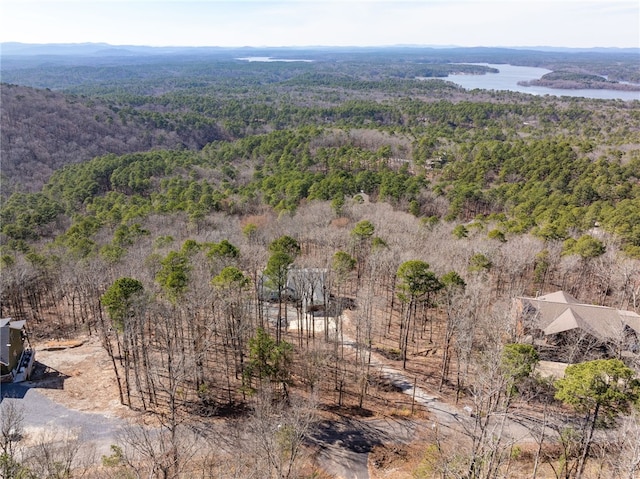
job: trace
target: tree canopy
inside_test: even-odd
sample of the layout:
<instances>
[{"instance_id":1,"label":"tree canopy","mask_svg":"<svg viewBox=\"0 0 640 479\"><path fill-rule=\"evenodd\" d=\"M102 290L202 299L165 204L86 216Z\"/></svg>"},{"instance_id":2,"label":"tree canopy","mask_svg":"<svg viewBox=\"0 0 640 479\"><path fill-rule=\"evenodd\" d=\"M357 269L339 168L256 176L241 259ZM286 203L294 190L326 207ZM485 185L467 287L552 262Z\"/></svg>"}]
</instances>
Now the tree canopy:
<instances>
[{"instance_id":1,"label":"tree canopy","mask_svg":"<svg viewBox=\"0 0 640 479\"><path fill-rule=\"evenodd\" d=\"M143 284L134 278L124 277L116 280L105 292L101 297L101 302L106 309L115 326L120 330L123 329L127 319L134 315L137 302L144 290Z\"/></svg>"},{"instance_id":2,"label":"tree canopy","mask_svg":"<svg viewBox=\"0 0 640 479\"><path fill-rule=\"evenodd\" d=\"M596 411L606 414L609 419L614 419L619 413L627 411L640 397L640 382L635 377L635 372L618 359L601 359L570 365L566 368L565 377L556 381L556 398L574 407L577 411L594 415Z\"/></svg>"},{"instance_id":3,"label":"tree canopy","mask_svg":"<svg viewBox=\"0 0 640 479\"><path fill-rule=\"evenodd\" d=\"M418 260L411 260L402 263L398 269L397 274L399 281L400 297L407 301L410 301L422 299L429 294L437 291L442 288L442 284L434 273L429 269L430 265L424 261Z\"/></svg>"}]
</instances>

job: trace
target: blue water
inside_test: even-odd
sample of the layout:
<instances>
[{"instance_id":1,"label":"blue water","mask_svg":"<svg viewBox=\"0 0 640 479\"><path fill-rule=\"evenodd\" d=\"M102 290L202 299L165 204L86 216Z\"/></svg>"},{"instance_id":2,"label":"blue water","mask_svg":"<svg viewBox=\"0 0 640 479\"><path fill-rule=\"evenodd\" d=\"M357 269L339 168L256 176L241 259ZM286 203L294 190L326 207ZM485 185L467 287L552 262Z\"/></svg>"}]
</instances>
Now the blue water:
<instances>
[{"instance_id":1,"label":"blue water","mask_svg":"<svg viewBox=\"0 0 640 479\"><path fill-rule=\"evenodd\" d=\"M240 58L236 59L250 62L313 62L313 60L303 59L282 59L270 57L244 57Z\"/></svg>"},{"instance_id":2,"label":"blue water","mask_svg":"<svg viewBox=\"0 0 640 479\"><path fill-rule=\"evenodd\" d=\"M534 95L546 95L580 97L599 99L640 100L640 92L588 89L569 90L565 89L555 89L537 86L520 86L517 82L538 79L551 71L543 68L518 66L503 64L483 64L477 64L497 68L500 73L489 73L482 75L456 74L450 75L445 79L461 86L466 89L506 90L527 93Z\"/></svg>"}]
</instances>

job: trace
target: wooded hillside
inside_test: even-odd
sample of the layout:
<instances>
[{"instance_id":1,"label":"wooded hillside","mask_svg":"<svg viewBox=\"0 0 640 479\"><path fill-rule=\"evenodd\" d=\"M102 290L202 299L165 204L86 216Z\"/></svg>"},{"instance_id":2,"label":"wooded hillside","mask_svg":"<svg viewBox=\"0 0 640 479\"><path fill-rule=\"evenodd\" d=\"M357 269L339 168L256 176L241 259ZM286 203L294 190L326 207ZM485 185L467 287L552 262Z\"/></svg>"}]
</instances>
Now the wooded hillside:
<instances>
[{"instance_id":1,"label":"wooded hillside","mask_svg":"<svg viewBox=\"0 0 640 479\"><path fill-rule=\"evenodd\" d=\"M223 138L215 123L204 125L192 125L187 129L177 121L166 120L159 125L128 110L122 110L101 100L15 85L3 84L1 89L2 117L0 131L0 140L2 160L2 193L4 197L14 191L35 192L42 188L53 172L65 165L83 162L108 153L121 154L161 149L191 148L197 150L209 142Z\"/></svg>"},{"instance_id":2,"label":"wooded hillside","mask_svg":"<svg viewBox=\"0 0 640 479\"><path fill-rule=\"evenodd\" d=\"M1 316L27 320L33 339L97 335L110 358L122 403L155 414L161 426L157 441L169 453L136 458L138 470L176 478L213 467L204 460L192 462L182 448L191 426L207 424L211 417L246 416L271 432L267 455L279 450L275 463L260 455L258 446L240 457L233 470L246 472L259 464L264 477L304 477L297 467L298 449L286 449L310 431L311 416L295 416L292 411L383 411L394 388L372 357L378 356L459 407L471 407L473 425L460 436L430 437L421 476L490 478L508 475L516 442L508 439L509 422L527 410L540 424L554 424L554 439L535 432L539 447L522 465L529 478L539 465L564 477L579 477L590 462L612 472L623 464L624 434L617 449L598 443L609 454L617 453L618 467L590 451L595 426L630 414L639 392L633 371L640 367L632 333L611 343L587 335L568 339L572 347L543 347L521 333L512 301L516 298L563 290L584 303L640 312L640 102L538 97L506 92L467 92L443 80L402 78L422 67L360 58L344 65L195 63L192 76L153 72L147 82L112 78L81 87L84 97L3 84L3 145L13 166L2 175L45 184L41 189L26 187L5 199L1 210ZM617 402L571 401L572 376L605 374L621 381L606 382ZM532 375L538 358L551 356L569 363L599 359L557 385ZM291 418L284 440L269 418ZM53 172L20 174L42 162Z\"/></svg>"}]
</instances>

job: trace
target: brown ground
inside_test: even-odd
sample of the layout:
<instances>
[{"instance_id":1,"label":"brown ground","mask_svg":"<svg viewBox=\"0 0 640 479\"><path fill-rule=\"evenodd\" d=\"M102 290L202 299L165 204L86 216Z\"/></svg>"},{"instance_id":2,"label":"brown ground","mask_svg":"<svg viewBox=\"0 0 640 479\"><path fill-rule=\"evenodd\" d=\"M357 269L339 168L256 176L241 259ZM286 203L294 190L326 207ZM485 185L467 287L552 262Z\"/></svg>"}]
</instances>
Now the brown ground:
<instances>
[{"instance_id":1,"label":"brown ground","mask_svg":"<svg viewBox=\"0 0 640 479\"><path fill-rule=\"evenodd\" d=\"M35 342L36 356L36 365L31 383L39 392L55 402L73 410L100 414L110 417L118 417L133 420L143 419L143 415L120 404L117 384L114 376L110 359L96 336L83 335L74 340L46 341ZM335 403L337 397L334 391L328 392L323 405L318 412L320 420L340 421L349 416L365 422L386 417L402 419L411 417L411 398L387 385L379 384L371 387L370 394L362 409L356 407L357 399L354 395L345 393L343 407L328 406ZM416 464L417 453L410 456L411 462L393 452L389 455L386 451L400 451L407 446L391 444L387 446L376 446L370 457L369 466L371 478L400 477L411 477L409 471L406 476L397 475L402 468L408 471ZM423 420L428 416L422 407L416 406L412 418L418 420ZM372 461L378 460L383 452L387 456L376 465Z\"/></svg>"},{"instance_id":2,"label":"brown ground","mask_svg":"<svg viewBox=\"0 0 640 479\"><path fill-rule=\"evenodd\" d=\"M33 383L40 392L52 400L71 409L130 419L138 418L142 415L120 404L117 385L110 360L97 337L84 335L76 340L62 341L44 341L35 344L37 367ZM411 418L425 424L429 421L429 412L417 406L411 416L411 397L383 384L375 384L371 387L363 409L357 408L355 395L345 395L343 407L322 407L319 414L322 419L337 421L351 416L364 421L382 418ZM416 477L414 472L424 466L425 451L430 442L424 438L417 438L411 443L388 441L374 447L368 458L368 468L371 479L395 478L400 479ZM440 393L436 393L440 359L438 350L430 350L426 345L416 354L410 355L406 377L417 378L420 386L449 403L453 403L453 388L450 386ZM391 350L398 339L377 337L379 350ZM325 405L335 404L337 397L335 391L326 391ZM402 369L402 361L388 357L388 364L397 369ZM348 319L345 323L345 333L351 328Z\"/></svg>"},{"instance_id":3,"label":"brown ground","mask_svg":"<svg viewBox=\"0 0 640 479\"><path fill-rule=\"evenodd\" d=\"M32 377L33 383L41 393L50 399L71 409L86 412L99 413L109 417L133 417L131 410L120 404L117 385L110 361L98 338L85 336L76 340L60 341L49 341L35 344L37 366Z\"/></svg>"},{"instance_id":4,"label":"brown ground","mask_svg":"<svg viewBox=\"0 0 640 479\"><path fill-rule=\"evenodd\" d=\"M70 408L86 412L93 412L117 416L127 416L130 410L120 404L117 385L111 363L97 336L69 330L62 335L72 339L49 340L56 336L50 331L41 331L40 337L48 339L37 340L31 335L36 351L36 361L47 368L43 373L42 367L35 372L39 385L49 389L40 389L47 397ZM455 389L453 384L446 384L442 391L438 391L442 350L428 341L429 332L425 332L422 338L409 350L406 377L416 380L418 385L446 402L455 403ZM403 415L411 408L411 398L387 384L381 383L373 378L364 406L371 416ZM397 320L389 335L383 336L378 330L373 339L374 350L386 358L388 365L396 369L402 369L402 362L398 353L398 341ZM345 334L356 338L352 319L353 311L345 311L343 325ZM434 343L443 330L442 319L432 312ZM357 405L356 388L345 390L343 400L350 407ZM325 391L327 404L337 403L337 392ZM295 332L287 340L296 344ZM259 223L262 217L252 217L252 222ZM465 398L461 398L459 409L465 405ZM290 318L295 317L295 312L290 312ZM418 407L414 412L420 412Z\"/></svg>"}]
</instances>

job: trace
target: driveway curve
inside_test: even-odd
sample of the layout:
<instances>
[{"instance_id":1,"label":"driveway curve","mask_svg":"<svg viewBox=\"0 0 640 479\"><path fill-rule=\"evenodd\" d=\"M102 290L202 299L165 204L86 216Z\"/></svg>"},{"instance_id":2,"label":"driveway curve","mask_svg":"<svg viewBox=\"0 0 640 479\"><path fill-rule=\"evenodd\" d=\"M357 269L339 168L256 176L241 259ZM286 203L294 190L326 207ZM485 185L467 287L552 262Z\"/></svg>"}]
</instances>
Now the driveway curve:
<instances>
[{"instance_id":1,"label":"driveway curve","mask_svg":"<svg viewBox=\"0 0 640 479\"><path fill-rule=\"evenodd\" d=\"M117 434L126 424L125 420L114 417L109 417L99 414L76 411L59 404L48 398L28 383L20 383L16 384L2 384L0 394L0 402L2 407L5 403L14 403L23 415L23 426L26 438L32 438L47 431L56 432L71 430L77 433L80 443L84 446L93 446L97 455L109 454L111 445L116 443Z\"/></svg>"}]
</instances>

